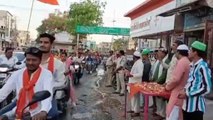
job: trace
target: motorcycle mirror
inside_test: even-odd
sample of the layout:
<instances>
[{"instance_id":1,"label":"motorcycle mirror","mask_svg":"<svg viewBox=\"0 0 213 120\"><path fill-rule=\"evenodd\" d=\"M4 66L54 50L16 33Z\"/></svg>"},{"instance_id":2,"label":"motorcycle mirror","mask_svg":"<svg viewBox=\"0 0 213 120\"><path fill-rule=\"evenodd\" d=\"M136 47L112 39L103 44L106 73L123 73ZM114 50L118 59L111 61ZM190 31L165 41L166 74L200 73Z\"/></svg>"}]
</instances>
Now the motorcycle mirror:
<instances>
[{"instance_id":1,"label":"motorcycle mirror","mask_svg":"<svg viewBox=\"0 0 213 120\"><path fill-rule=\"evenodd\" d=\"M33 100L29 102L29 103L23 110L32 105L36 103L46 99L51 96L50 92L48 91L38 91L40 92L36 92L33 97L32 99Z\"/></svg>"},{"instance_id":2,"label":"motorcycle mirror","mask_svg":"<svg viewBox=\"0 0 213 120\"><path fill-rule=\"evenodd\" d=\"M22 63L21 62L17 62L16 65L21 65Z\"/></svg>"}]
</instances>

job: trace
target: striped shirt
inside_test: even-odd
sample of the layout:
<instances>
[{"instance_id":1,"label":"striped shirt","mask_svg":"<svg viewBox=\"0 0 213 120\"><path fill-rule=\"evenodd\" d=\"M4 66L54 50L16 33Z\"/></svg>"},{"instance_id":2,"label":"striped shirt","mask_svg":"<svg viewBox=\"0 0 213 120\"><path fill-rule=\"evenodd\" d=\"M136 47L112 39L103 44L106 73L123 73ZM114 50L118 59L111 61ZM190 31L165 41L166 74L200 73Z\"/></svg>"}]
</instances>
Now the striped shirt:
<instances>
[{"instance_id":1,"label":"striped shirt","mask_svg":"<svg viewBox=\"0 0 213 120\"><path fill-rule=\"evenodd\" d=\"M204 95L208 94L210 92L211 86L211 72L209 68L207 63L202 59L201 59L195 63L196 64L191 65L189 76L189 78L185 87L185 90L187 97L184 101L183 108L183 110L187 112L191 112L200 111L205 112L205 102Z\"/></svg>"}]
</instances>

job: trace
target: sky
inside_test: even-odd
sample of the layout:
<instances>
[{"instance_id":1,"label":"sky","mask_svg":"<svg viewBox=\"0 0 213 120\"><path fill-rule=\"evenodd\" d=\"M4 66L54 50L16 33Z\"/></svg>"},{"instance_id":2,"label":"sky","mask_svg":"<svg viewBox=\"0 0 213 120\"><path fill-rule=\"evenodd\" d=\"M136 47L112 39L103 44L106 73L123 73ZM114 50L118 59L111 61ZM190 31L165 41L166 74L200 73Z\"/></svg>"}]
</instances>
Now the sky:
<instances>
[{"instance_id":1,"label":"sky","mask_svg":"<svg viewBox=\"0 0 213 120\"><path fill-rule=\"evenodd\" d=\"M125 18L124 15L126 13L130 10L142 3L142 2L146 0L99 0L102 1L106 1L107 3L103 17L104 26L112 27L113 25L113 19L115 19L114 27L130 27L131 20L129 18ZM36 29L40 24L41 26L41 21L46 18L48 18L48 14L53 12L56 10L54 9L59 9L61 11L69 10L69 7L72 2L78 2L82 0L58 0L59 4L58 6L55 6L42 3L36 0L35 0L33 10L33 12L30 25L30 30L31 36L34 40L35 39L37 35ZM0 0L0 9L3 10L7 10L16 17L17 22L17 26L19 30L27 30L27 26L28 24L30 11L31 5L33 0ZM107 42L110 38L110 36L104 37L106 36L98 35L96 38L94 34L94 37L91 37L91 39L100 39L104 38ZM97 42L99 43L105 40L101 40Z\"/></svg>"}]
</instances>

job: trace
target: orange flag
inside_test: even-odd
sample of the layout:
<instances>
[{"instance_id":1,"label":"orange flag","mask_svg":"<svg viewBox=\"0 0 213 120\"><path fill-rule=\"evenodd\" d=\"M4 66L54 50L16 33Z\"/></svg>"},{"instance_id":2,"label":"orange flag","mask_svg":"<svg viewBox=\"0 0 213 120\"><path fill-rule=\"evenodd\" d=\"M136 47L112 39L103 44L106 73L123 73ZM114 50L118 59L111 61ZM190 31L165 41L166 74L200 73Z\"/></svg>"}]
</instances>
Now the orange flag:
<instances>
[{"instance_id":1,"label":"orange flag","mask_svg":"<svg viewBox=\"0 0 213 120\"><path fill-rule=\"evenodd\" d=\"M37 0L39 1L47 4L54 5L59 5L57 0Z\"/></svg>"}]
</instances>

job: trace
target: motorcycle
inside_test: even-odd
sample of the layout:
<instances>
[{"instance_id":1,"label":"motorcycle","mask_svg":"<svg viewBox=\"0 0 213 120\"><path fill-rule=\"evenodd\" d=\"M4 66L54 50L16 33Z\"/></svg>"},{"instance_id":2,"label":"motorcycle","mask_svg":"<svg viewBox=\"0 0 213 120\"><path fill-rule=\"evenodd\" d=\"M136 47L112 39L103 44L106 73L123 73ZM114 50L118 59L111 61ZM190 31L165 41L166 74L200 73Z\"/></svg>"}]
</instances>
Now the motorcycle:
<instances>
[{"instance_id":1,"label":"motorcycle","mask_svg":"<svg viewBox=\"0 0 213 120\"><path fill-rule=\"evenodd\" d=\"M30 106L36 103L44 100L50 97L51 95L49 91L39 91L41 92L36 92L32 99L33 100L29 102L22 111L22 117L23 115L22 120L32 120L32 118L29 112L24 113L24 110ZM6 116L4 116L3 115L2 120L8 120L10 119ZM49 119L53 119L51 118L46 118Z\"/></svg>"},{"instance_id":2,"label":"motorcycle","mask_svg":"<svg viewBox=\"0 0 213 120\"><path fill-rule=\"evenodd\" d=\"M0 88L2 88L6 81L10 76L12 72L13 70L14 72L13 68L10 67L6 64L1 64L0 67Z\"/></svg>"},{"instance_id":3,"label":"motorcycle","mask_svg":"<svg viewBox=\"0 0 213 120\"><path fill-rule=\"evenodd\" d=\"M81 71L82 68L79 63L75 63L70 66L71 68L69 69L73 69L74 67L73 79L74 85L76 85L80 83L80 80L82 76L82 69Z\"/></svg>"},{"instance_id":4,"label":"motorcycle","mask_svg":"<svg viewBox=\"0 0 213 120\"><path fill-rule=\"evenodd\" d=\"M56 98L59 115L60 114L66 113L67 107L67 102L69 101L70 97L70 80L67 76L66 79L66 81L64 86L56 87L55 87L53 91L54 91L53 96L54 99L56 97L56 93L58 92L62 92L62 97L61 97L57 99Z\"/></svg>"},{"instance_id":5,"label":"motorcycle","mask_svg":"<svg viewBox=\"0 0 213 120\"><path fill-rule=\"evenodd\" d=\"M93 65L92 61L87 61L86 64L86 70L88 74L92 74L92 73L94 69L94 63Z\"/></svg>"},{"instance_id":6,"label":"motorcycle","mask_svg":"<svg viewBox=\"0 0 213 120\"><path fill-rule=\"evenodd\" d=\"M84 60L83 59L81 63L82 67L82 71L83 70L87 67L85 67L86 65L86 61Z\"/></svg>"},{"instance_id":7,"label":"motorcycle","mask_svg":"<svg viewBox=\"0 0 213 120\"><path fill-rule=\"evenodd\" d=\"M1 64L0 67L0 88L2 88L6 82L13 72L17 70L18 69L16 69L13 67L11 67L6 64ZM7 105L7 104L11 103L13 99L15 96L15 92L11 92L5 100L0 103L0 109ZM15 64L17 65L21 64L19 63L19 62Z\"/></svg>"}]
</instances>

